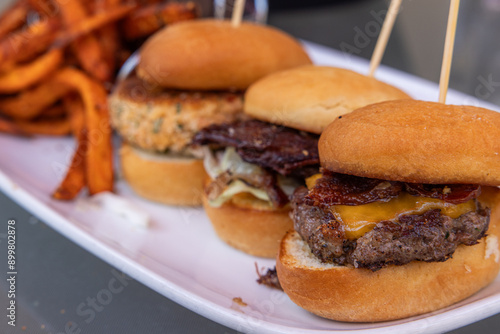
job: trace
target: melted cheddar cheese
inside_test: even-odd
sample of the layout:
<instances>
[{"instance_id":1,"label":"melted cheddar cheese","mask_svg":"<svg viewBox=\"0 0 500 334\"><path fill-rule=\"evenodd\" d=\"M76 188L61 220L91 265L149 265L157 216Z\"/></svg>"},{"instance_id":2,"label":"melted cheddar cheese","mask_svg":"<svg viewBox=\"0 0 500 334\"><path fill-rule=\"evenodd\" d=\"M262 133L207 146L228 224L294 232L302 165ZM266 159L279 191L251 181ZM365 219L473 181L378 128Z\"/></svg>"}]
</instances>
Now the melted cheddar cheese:
<instances>
[{"instance_id":1,"label":"melted cheddar cheese","mask_svg":"<svg viewBox=\"0 0 500 334\"><path fill-rule=\"evenodd\" d=\"M373 229L378 222L386 220L396 220L400 215L421 214L429 210L436 209L440 209L442 214L453 218L457 218L463 214L476 210L475 200L471 200L460 204L453 204L437 199L414 196L402 191L399 196L386 202L374 202L357 206L337 205L331 206L330 210L337 220L343 225L346 238L351 239L357 239ZM312 188L321 174L316 174L306 181L308 188Z\"/></svg>"},{"instance_id":2,"label":"melted cheddar cheese","mask_svg":"<svg viewBox=\"0 0 500 334\"><path fill-rule=\"evenodd\" d=\"M351 239L356 239L373 229L378 222L386 220L395 220L399 215L422 214L429 210L436 209L440 209L442 214L453 218L457 218L461 215L476 209L474 200L470 200L464 203L458 204L453 204L437 199L413 196L403 191L398 197L392 199L387 202L374 202L356 206L336 205L331 207L330 210L338 221L343 224L346 238Z\"/></svg>"},{"instance_id":3,"label":"melted cheddar cheese","mask_svg":"<svg viewBox=\"0 0 500 334\"><path fill-rule=\"evenodd\" d=\"M322 174L320 173L318 173L306 178L305 183L306 181L306 185L309 190L313 188L316 183L317 180L322 177Z\"/></svg>"}]
</instances>

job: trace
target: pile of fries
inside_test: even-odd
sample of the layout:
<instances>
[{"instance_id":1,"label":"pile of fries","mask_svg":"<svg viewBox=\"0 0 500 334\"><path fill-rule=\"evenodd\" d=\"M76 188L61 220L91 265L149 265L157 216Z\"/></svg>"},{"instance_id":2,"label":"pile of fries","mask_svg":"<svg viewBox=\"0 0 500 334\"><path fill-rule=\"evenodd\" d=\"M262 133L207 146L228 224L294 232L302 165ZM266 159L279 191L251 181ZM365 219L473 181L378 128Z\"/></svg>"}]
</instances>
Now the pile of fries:
<instances>
[{"instance_id":1,"label":"pile of fries","mask_svg":"<svg viewBox=\"0 0 500 334\"><path fill-rule=\"evenodd\" d=\"M70 166L62 182L52 195L55 199L72 200L86 185L90 195L103 191L113 191L113 171L111 133L107 100L107 95L113 84L117 71L130 54L149 36L165 25L197 17L197 8L193 3L162 2L158 0L18 0L0 16L0 132L23 136L38 135L73 135L77 141L77 147Z\"/></svg>"}]
</instances>

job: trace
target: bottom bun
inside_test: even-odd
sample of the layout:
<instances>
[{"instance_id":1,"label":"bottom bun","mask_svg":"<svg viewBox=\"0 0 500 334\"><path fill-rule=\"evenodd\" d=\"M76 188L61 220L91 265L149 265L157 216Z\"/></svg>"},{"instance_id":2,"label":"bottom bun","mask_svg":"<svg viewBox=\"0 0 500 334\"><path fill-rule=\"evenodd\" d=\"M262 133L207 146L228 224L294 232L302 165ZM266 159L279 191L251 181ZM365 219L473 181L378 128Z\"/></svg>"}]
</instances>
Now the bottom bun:
<instances>
[{"instance_id":1,"label":"bottom bun","mask_svg":"<svg viewBox=\"0 0 500 334\"><path fill-rule=\"evenodd\" d=\"M473 246L459 246L451 259L444 262L414 262L401 266L390 266L375 272L369 270L321 263L310 251L309 247L296 232L289 232L282 241L277 263L277 273L282 287L292 301L301 307L319 316L339 321L358 322L373 322L399 319L438 310L468 297L486 286L494 280L499 270L500 253L499 246L500 210L498 188L483 189L483 193L489 193L490 197L484 201L492 208L488 235Z\"/></svg>"},{"instance_id":2,"label":"bottom bun","mask_svg":"<svg viewBox=\"0 0 500 334\"><path fill-rule=\"evenodd\" d=\"M207 176L203 166L202 160L188 157L170 157L167 155L153 154L137 149L123 143L120 153L121 168L124 178L135 192L142 197L154 201L171 205L175 205L196 206L201 205L201 199L203 191L203 183Z\"/></svg>"},{"instance_id":3,"label":"bottom bun","mask_svg":"<svg viewBox=\"0 0 500 334\"><path fill-rule=\"evenodd\" d=\"M293 222L289 215L290 209L276 210L258 210L244 207L240 207L227 202L220 207L213 207L208 204L208 201L204 195L203 200L203 206L218 236L229 245L251 255L269 258L276 258L281 240L287 231L293 228Z\"/></svg>"}]
</instances>

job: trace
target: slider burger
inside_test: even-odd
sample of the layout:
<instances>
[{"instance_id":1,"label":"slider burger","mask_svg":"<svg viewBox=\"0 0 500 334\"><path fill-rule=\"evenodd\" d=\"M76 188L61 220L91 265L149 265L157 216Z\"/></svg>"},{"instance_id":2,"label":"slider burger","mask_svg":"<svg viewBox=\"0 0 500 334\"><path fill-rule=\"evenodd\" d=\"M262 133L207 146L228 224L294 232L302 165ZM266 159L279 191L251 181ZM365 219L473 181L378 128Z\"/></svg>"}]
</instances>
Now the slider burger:
<instances>
[{"instance_id":1,"label":"slider burger","mask_svg":"<svg viewBox=\"0 0 500 334\"><path fill-rule=\"evenodd\" d=\"M120 153L121 167L125 179L136 193L148 199L168 204L181 205L200 205L203 181L206 176L202 162L188 146L194 134L200 129L210 125L231 122L248 118L242 114L244 90L255 81L272 72L310 63L310 59L297 41L285 33L270 27L247 23L234 27L227 21L205 19L182 22L165 28L148 39L141 49L139 62L134 74L118 84L110 99L112 125L123 139L124 143Z\"/></svg>"},{"instance_id":2,"label":"slider burger","mask_svg":"<svg viewBox=\"0 0 500 334\"><path fill-rule=\"evenodd\" d=\"M500 195L497 187L500 183L500 114L490 110L469 106L457 106L410 100L398 100L369 105L338 118L325 129L319 141L319 153L322 173L307 179L308 189L304 187L296 189L292 199L294 232L288 232L282 241L277 263L277 272L281 285L292 301L309 311L323 317L341 321L366 322L390 320L412 316L440 309L466 298L492 282L499 270Z\"/></svg>"},{"instance_id":3,"label":"slider burger","mask_svg":"<svg viewBox=\"0 0 500 334\"><path fill-rule=\"evenodd\" d=\"M303 185L305 179L319 172L319 159L317 145L319 134L335 118L367 104L390 99L410 98L398 89L372 78L344 69L320 66L306 65L292 69L271 74L252 85L245 95L245 112L252 120L232 122L210 126L200 131L194 136L193 144L206 147L205 168L210 178L206 185L203 199L205 211L210 219L218 236L228 244L249 254L265 257L276 257L280 241L287 230L293 227L290 217L289 197L296 187Z\"/></svg>"}]
</instances>

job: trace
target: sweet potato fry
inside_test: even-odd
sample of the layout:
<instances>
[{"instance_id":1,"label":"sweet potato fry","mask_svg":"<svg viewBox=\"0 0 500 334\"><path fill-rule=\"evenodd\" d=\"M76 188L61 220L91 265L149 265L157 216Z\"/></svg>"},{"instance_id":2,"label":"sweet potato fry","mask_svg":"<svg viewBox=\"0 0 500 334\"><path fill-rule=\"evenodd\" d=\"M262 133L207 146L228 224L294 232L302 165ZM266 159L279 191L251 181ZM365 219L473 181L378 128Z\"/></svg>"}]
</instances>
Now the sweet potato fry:
<instances>
[{"instance_id":1,"label":"sweet potato fry","mask_svg":"<svg viewBox=\"0 0 500 334\"><path fill-rule=\"evenodd\" d=\"M85 160L85 168L87 184L90 194L94 194L104 191L112 191L113 187L113 163L110 122L107 101L107 93L103 86L90 78L80 71L70 68L66 68L58 72L56 79L59 83L74 88L80 95L84 103L85 109L85 122L87 133L88 146L86 151Z\"/></svg>"},{"instance_id":2,"label":"sweet potato fry","mask_svg":"<svg viewBox=\"0 0 500 334\"><path fill-rule=\"evenodd\" d=\"M22 130L13 122L9 120L2 118L0 118L0 132L2 133L6 133L14 135L24 136L28 136L28 134Z\"/></svg>"},{"instance_id":3,"label":"sweet potato fry","mask_svg":"<svg viewBox=\"0 0 500 334\"><path fill-rule=\"evenodd\" d=\"M123 21L121 25L125 38L129 40L132 40L147 36L153 33L166 25L186 20L192 19L197 17L197 10L195 5L193 2L181 3L172 3L168 2L166 3L154 4L146 6L135 11Z\"/></svg>"},{"instance_id":4,"label":"sweet potato fry","mask_svg":"<svg viewBox=\"0 0 500 334\"><path fill-rule=\"evenodd\" d=\"M192 3L170 3L166 0L13 0L15 4L0 14L0 133L29 136L33 134L62 135L71 133L77 141L76 149L67 173L59 186L52 195L55 199L68 200L75 198L83 187L88 187L89 194L113 190L113 161L110 124L106 88L112 84L117 69L130 54L135 51L144 39L167 24L198 17L197 7ZM28 20L32 12L38 16L38 21Z\"/></svg>"},{"instance_id":5,"label":"sweet potato fry","mask_svg":"<svg viewBox=\"0 0 500 334\"><path fill-rule=\"evenodd\" d=\"M121 43L118 35L118 31L116 26L112 25L108 25L100 29L97 33L97 37L100 42L102 46L107 66L112 71L112 75L115 75L115 70L117 66L117 53L120 48Z\"/></svg>"},{"instance_id":6,"label":"sweet potato fry","mask_svg":"<svg viewBox=\"0 0 500 334\"><path fill-rule=\"evenodd\" d=\"M48 119L53 118L60 118L66 115L67 114L66 109L63 105L58 103L47 108L41 112L40 117Z\"/></svg>"},{"instance_id":7,"label":"sweet potato fry","mask_svg":"<svg viewBox=\"0 0 500 334\"><path fill-rule=\"evenodd\" d=\"M48 17L53 17L57 15L59 9L58 8L57 1L51 0L27 0L27 1L32 8L40 15Z\"/></svg>"},{"instance_id":8,"label":"sweet potato fry","mask_svg":"<svg viewBox=\"0 0 500 334\"><path fill-rule=\"evenodd\" d=\"M63 63L63 51L59 49L53 49L29 64L19 66L15 67L8 72L0 76L0 93L9 94L15 93L27 88L39 82L57 69Z\"/></svg>"},{"instance_id":9,"label":"sweet potato fry","mask_svg":"<svg viewBox=\"0 0 500 334\"><path fill-rule=\"evenodd\" d=\"M137 0L135 1L141 5L141 6L145 6L159 3L165 1L163 0Z\"/></svg>"},{"instance_id":10,"label":"sweet potato fry","mask_svg":"<svg viewBox=\"0 0 500 334\"><path fill-rule=\"evenodd\" d=\"M20 27L25 23L29 8L26 1L17 1L5 11L0 16L0 39L4 37L11 32Z\"/></svg>"},{"instance_id":11,"label":"sweet potato fry","mask_svg":"<svg viewBox=\"0 0 500 334\"><path fill-rule=\"evenodd\" d=\"M78 60L82 68L87 72L100 81L111 81L112 75L113 73L106 63L104 53L98 40L95 35L87 35L77 40L73 44L73 49Z\"/></svg>"},{"instance_id":12,"label":"sweet potato fry","mask_svg":"<svg viewBox=\"0 0 500 334\"><path fill-rule=\"evenodd\" d=\"M110 69L116 69L117 57L118 50L121 48L121 40L119 34L118 27L114 24L108 24L97 32L97 36L102 46L105 55L105 59ZM120 4L121 0L102 0L100 1L96 1L96 5L95 12L97 16L103 13L109 14L118 9ZM130 11L127 11L126 14L130 13ZM125 15L121 16L124 17Z\"/></svg>"},{"instance_id":13,"label":"sweet potato fry","mask_svg":"<svg viewBox=\"0 0 500 334\"><path fill-rule=\"evenodd\" d=\"M52 195L53 198L60 200L70 200L74 199L86 184L85 161L85 156L87 149L87 145L88 143L86 133L85 131L80 131L76 137L77 141L77 148L74 154L70 165L64 179L59 185Z\"/></svg>"},{"instance_id":14,"label":"sweet potato fry","mask_svg":"<svg viewBox=\"0 0 500 334\"><path fill-rule=\"evenodd\" d=\"M82 0L72 0L70 1L58 1L59 9L64 23L66 27L70 27L75 24L82 20L89 15L89 14Z\"/></svg>"},{"instance_id":15,"label":"sweet potato fry","mask_svg":"<svg viewBox=\"0 0 500 334\"><path fill-rule=\"evenodd\" d=\"M32 119L38 116L46 109L65 96L72 88L61 84L56 80L59 71L43 83L31 89L22 92L16 96L7 98L0 99L0 112L15 119L26 120Z\"/></svg>"},{"instance_id":16,"label":"sweet potato fry","mask_svg":"<svg viewBox=\"0 0 500 334\"><path fill-rule=\"evenodd\" d=\"M86 184L85 157L88 145L87 134L85 127L85 113L83 102L78 94L72 93L63 98L63 105L68 114L73 134L77 142L77 148L73 156L72 160L65 177L56 190L52 195L55 199L64 200L73 200Z\"/></svg>"},{"instance_id":17,"label":"sweet potato fry","mask_svg":"<svg viewBox=\"0 0 500 334\"><path fill-rule=\"evenodd\" d=\"M97 38L93 33L89 33L76 40L72 43L72 48L82 68L100 81L106 82L111 80L113 72L106 63L103 49ZM63 1L59 2L59 6L65 27L69 30L74 25L83 20L87 17L85 6L78 0L72 0L70 1Z\"/></svg>"},{"instance_id":18,"label":"sweet potato fry","mask_svg":"<svg viewBox=\"0 0 500 334\"><path fill-rule=\"evenodd\" d=\"M95 1L95 4L93 14L98 14L98 13L107 11L120 6L125 5L123 0L97 0L99 1Z\"/></svg>"},{"instance_id":19,"label":"sweet potato fry","mask_svg":"<svg viewBox=\"0 0 500 334\"><path fill-rule=\"evenodd\" d=\"M79 96L75 94L69 94L63 98L63 103L64 109L68 112L71 124L73 134L76 137L83 131L85 130L85 118L84 111L85 113L83 102Z\"/></svg>"},{"instance_id":20,"label":"sweet potato fry","mask_svg":"<svg viewBox=\"0 0 500 334\"><path fill-rule=\"evenodd\" d=\"M75 24L66 30L61 32L54 43L55 46L64 46L82 36L98 29L102 29L108 25L117 21L128 15L135 7L135 5L122 5L122 6L111 8L109 10L101 12L92 16L87 17L83 20ZM119 36L114 36L114 38L119 40ZM115 40L110 42L116 44Z\"/></svg>"},{"instance_id":21,"label":"sweet potato fry","mask_svg":"<svg viewBox=\"0 0 500 334\"><path fill-rule=\"evenodd\" d=\"M23 132L35 135L44 135L61 136L69 134L71 131L71 124L67 118L62 118L60 119L45 119L33 121L14 121L15 125Z\"/></svg>"},{"instance_id":22,"label":"sweet potato fry","mask_svg":"<svg viewBox=\"0 0 500 334\"><path fill-rule=\"evenodd\" d=\"M55 39L60 25L58 18L50 18L52 19L43 20L33 24L27 28L9 35L0 41L0 72L4 72L12 67L17 63L31 60L35 56L47 50Z\"/></svg>"}]
</instances>

